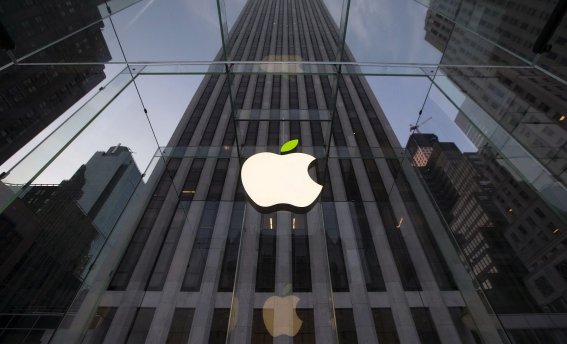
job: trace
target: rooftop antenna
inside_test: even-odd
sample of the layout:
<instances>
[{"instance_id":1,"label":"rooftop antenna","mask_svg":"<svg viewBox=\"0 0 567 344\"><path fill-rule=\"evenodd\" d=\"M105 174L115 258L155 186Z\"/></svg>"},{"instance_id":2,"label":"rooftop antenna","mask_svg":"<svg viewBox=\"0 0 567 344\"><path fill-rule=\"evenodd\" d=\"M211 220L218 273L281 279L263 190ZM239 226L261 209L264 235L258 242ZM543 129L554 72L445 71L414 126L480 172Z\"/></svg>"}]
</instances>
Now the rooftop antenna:
<instances>
[{"instance_id":1,"label":"rooftop antenna","mask_svg":"<svg viewBox=\"0 0 567 344\"><path fill-rule=\"evenodd\" d=\"M111 150L111 154L115 154L117 150L118 150L121 145L121 143L118 143L115 147L114 145L112 152Z\"/></svg>"}]
</instances>

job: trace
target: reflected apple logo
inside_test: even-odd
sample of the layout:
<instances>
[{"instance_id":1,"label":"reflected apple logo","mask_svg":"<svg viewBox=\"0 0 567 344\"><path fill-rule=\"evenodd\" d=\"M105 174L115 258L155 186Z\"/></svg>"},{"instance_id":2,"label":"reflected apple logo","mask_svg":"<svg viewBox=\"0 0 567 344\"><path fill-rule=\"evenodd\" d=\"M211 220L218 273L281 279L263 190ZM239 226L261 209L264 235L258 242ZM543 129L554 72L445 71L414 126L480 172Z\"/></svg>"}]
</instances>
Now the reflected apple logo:
<instances>
[{"instance_id":1,"label":"reflected apple logo","mask_svg":"<svg viewBox=\"0 0 567 344\"><path fill-rule=\"evenodd\" d=\"M300 298L294 295L287 295L285 296L272 296L267 299L263 305L263 311L262 313L265 327L273 338L283 335L293 337L298 334L302 326L303 322L296 313L296 308ZM284 294L288 294L291 290L291 285L287 285L284 289Z\"/></svg>"},{"instance_id":2,"label":"reflected apple logo","mask_svg":"<svg viewBox=\"0 0 567 344\"><path fill-rule=\"evenodd\" d=\"M261 207L266 208L278 205L288 205L299 208L309 207L318 198L323 186L314 181L308 174L309 165L316 159L312 155L301 153L296 153L281 155L266 152L262 152L249 157L242 166L241 177L245 191L254 203ZM287 142L282 146L280 152L285 153L291 151L298 145L299 140L295 139Z\"/></svg>"}]
</instances>

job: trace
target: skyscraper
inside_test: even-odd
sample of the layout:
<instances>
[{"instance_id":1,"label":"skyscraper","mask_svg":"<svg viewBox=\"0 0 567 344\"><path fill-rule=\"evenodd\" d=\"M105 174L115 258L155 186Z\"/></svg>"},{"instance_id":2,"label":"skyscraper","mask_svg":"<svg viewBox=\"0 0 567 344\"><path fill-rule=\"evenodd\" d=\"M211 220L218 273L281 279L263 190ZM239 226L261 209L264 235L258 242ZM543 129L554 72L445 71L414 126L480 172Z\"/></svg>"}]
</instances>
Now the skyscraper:
<instances>
[{"instance_id":1,"label":"skyscraper","mask_svg":"<svg viewBox=\"0 0 567 344\"><path fill-rule=\"evenodd\" d=\"M474 289L462 265L445 263L446 255L436 244L429 221L401 168L399 144L365 78L347 75L339 77L279 72L277 62L286 61L301 66L300 61L335 61L339 31L322 1L298 0L247 1L229 37L226 61L267 61L258 74L206 75L175 131L159 169L154 173L155 187L117 266L101 270L109 287L98 297L96 314L90 318L93 304L77 305L78 313L69 323L85 328L85 342L158 342L225 343L273 342L330 343L421 341L474 342L474 336L497 336L483 307L468 308L471 296L457 290ZM239 178L241 159L262 151L278 151L279 146L291 139L300 138L300 151L314 155L319 159L311 175L324 187L319 200L308 212L278 211L265 214L249 204ZM295 306L299 322L284 310ZM61 329L59 340L76 335ZM353 61L349 53L342 59ZM337 84L338 94L332 93Z\"/></svg>"}]
</instances>

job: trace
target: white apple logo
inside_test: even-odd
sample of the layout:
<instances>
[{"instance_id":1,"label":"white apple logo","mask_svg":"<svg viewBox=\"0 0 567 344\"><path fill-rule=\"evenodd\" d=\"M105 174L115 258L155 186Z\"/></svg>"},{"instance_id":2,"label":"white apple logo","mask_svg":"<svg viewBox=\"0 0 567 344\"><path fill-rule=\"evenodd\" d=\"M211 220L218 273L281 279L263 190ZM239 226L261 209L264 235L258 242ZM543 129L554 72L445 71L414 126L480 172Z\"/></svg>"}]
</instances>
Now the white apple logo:
<instances>
[{"instance_id":1,"label":"white apple logo","mask_svg":"<svg viewBox=\"0 0 567 344\"><path fill-rule=\"evenodd\" d=\"M242 166L241 177L245 191L255 204L261 207L269 207L281 204L289 205L300 208L308 207L314 202L322 190L322 186L311 179L308 173L308 167L315 157L302 153L295 153L284 155L262 152L249 157ZM281 152L289 152L297 146L299 140L295 139L282 145Z\"/></svg>"}]
</instances>

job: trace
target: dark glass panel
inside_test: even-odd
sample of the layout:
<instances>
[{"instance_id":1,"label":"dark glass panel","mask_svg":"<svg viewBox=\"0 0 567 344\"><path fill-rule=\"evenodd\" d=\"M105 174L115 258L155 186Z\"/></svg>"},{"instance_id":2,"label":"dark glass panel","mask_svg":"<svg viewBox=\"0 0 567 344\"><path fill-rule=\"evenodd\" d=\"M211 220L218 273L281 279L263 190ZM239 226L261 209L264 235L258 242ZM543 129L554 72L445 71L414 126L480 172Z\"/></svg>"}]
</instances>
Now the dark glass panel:
<instances>
[{"instance_id":1,"label":"dark glass panel","mask_svg":"<svg viewBox=\"0 0 567 344\"><path fill-rule=\"evenodd\" d=\"M181 147L189 146L191 140L194 135L197 126L202 116L208 101L212 98L212 94L215 87L219 79L219 75L215 74L210 76L209 80L206 87L200 95L196 94L199 98L199 100L192 113L181 137L177 145Z\"/></svg>"},{"instance_id":2,"label":"dark glass panel","mask_svg":"<svg viewBox=\"0 0 567 344\"><path fill-rule=\"evenodd\" d=\"M224 254L219 281L218 291L225 292L232 292L234 284L238 259L238 256L240 245L241 232L243 223L245 204L242 202L236 202L233 207Z\"/></svg>"},{"instance_id":3,"label":"dark glass panel","mask_svg":"<svg viewBox=\"0 0 567 344\"><path fill-rule=\"evenodd\" d=\"M268 146L272 147L276 147L277 151L279 151L279 136L280 122L278 121L269 121L268 130Z\"/></svg>"},{"instance_id":4,"label":"dark glass panel","mask_svg":"<svg viewBox=\"0 0 567 344\"><path fill-rule=\"evenodd\" d=\"M368 291L385 291L385 285L383 279L381 270L370 230L363 203L357 202L350 204L351 213L353 216L353 225L360 256L363 272L365 277L366 285Z\"/></svg>"},{"instance_id":5,"label":"dark glass panel","mask_svg":"<svg viewBox=\"0 0 567 344\"><path fill-rule=\"evenodd\" d=\"M98 344L103 343L105 337L116 313L118 307L99 307L96 312L96 313L91 322L87 334L89 344Z\"/></svg>"},{"instance_id":6,"label":"dark glass panel","mask_svg":"<svg viewBox=\"0 0 567 344\"><path fill-rule=\"evenodd\" d=\"M306 215L292 213L291 223L292 235L292 270L293 292L311 292L311 274L309 248L308 232Z\"/></svg>"},{"instance_id":7,"label":"dark glass panel","mask_svg":"<svg viewBox=\"0 0 567 344\"><path fill-rule=\"evenodd\" d=\"M277 227L276 218L276 213L271 213L273 214L262 215L262 224L260 232L259 241L257 266L256 281L256 292L274 292L275 284L276 254L276 234L275 232Z\"/></svg>"},{"instance_id":8,"label":"dark glass panel","mask_svg":"<svg viewBox=\"0 0 567 344\"><path fill-rule=\"evenodd\" d=\"M152 291L157 291L162 290L178 242L186 218L187 206L186 202L178 202L178 205L174 213L163 243L152 271L145 290Z\"/></svg>"},{"instance_id":9,"label":"dark glass panel","mask_svg":"<svg viewBox=\"0 0 567 344\"><path fill-rule=\"evenodd\" d=\"M181 289L183 291L199 291L200 289L209 249L219 204L218 202L206 202L193 245L190 257L183 282Z\"/></svg>"},{"instance_id":10,"label":"dark glass panel","mask_svg":"<svg viewBox=\"0 0 567 344\"><path fill-rule=\"evenodd\" d=\"M364 162L371 186L375 196L388 240L402 283L404 290L411 291L420 291L421 287L405 242L401 233L401 228L399 225L399 220L395 218L394 212L388 198L386 190L382 179L374 160L365 159Z\"/></svg>"},{"instance_id":11,"label":"dark glass panel","mask_svg":"<svg viewBox=\"0 0 567 344\"><path fill-rule=\"evenodd\" d=\"M391 309L387 308L373 308L372 311L376 331L379 343L384 344L395 344L400 343L396 328Z\"/></svg>"},{"instance_id":12,"label":"dark glass panel","mask_svg":"<svg viewBox=\"0 0 567 344\"><path fill-rule=\"evenodd\" d=\"M337 328L337 332L340 344L354 344L358 343L355 323L352 309L336 308L335 313Z\"/></svg>"},{"instance_id":13,"label":"dark glass panel","mask_svg":"<svg viewBox=\"0 0 567 344\"><path fill-rule=\"evenodd\" d=\"M302 325L299 331L293 338L293 344L316 344L315 338L314 319L313 313L313 309L296 309L296 313L301 320L302 321Z\"/></svg>"},{"instance_id":14,"label":"dark glass panel","mask_svg":"<svg viewBox=\"0 0 567 344\"><path fill-rule=\"evenodd\" d=\"M217 128L224 108L227 103L229 92L229 83L227 78L223 84L220 93L216 99L216 102L211 114L208 118L207 126L206 126L200 142L200 146L210 146L212 142L215 132Z\"/></svg>"},{"instance_id":15,"label":"dark glass panel","mask_svg":"<svg viewBox=\"0 0 567 344\"><path fill-rule=\"evenodd\" d=\"M326 202L322 204L323 216L326 236L327 252L329 264L329 271L331 278L332 287L334 292L348 292L349 290L348 280L341 241L334 203Z\"/></svg>"},{"instance_id":16,"label":"dark glass panel","mask_svg":"<svg viewBox=\"0 0 567 344\"><path fill-rule=\"evenodd\" d=\"M173 317L166 342L166 343L171 344L184 344L188 342L189 337L194 313L194 309L190 308L176 308Z\"/></svg>"},{"instance_id":17,"label":"dark glass panel","mask_svg":"<svg viewBox=\"0 0 567 344\"><path fill-rule=\"evenodd\" d=\"M127 343L130 344L134 344L141 343L145 342L146 337L149 331L152 320L155 312L155 308L138 308L134 321L132 325L128 334Z\"/></svg>"},{"instance_id":18,"label":"dark glass panel","mask_svg":"<svg viewBox=\"0 0 567 344\"><path fill-rule=\"evenodd\" d=\"M254 344L269 344L273 343L273 339L272 335L268 331L268 330L264 321L263 315L264 309L254 309L253 313L251 343ZM267 311L272 314L273 316L273 312Z\"/></svg>"},{"instance_id":19,"label":"dark glass panel","mask_svg":"<svg viewBox=\"0 0 567 344\"><path fill-rule=\"evenodd\" d=\"M441 343L440 339L436 330L433 322L428 308L422 307L416 308L411 308L411 313L420 339L422 343L427 344L436 344Z\"/></svg>"},{"instance_id":20,"label":"dark glass panel","mask_svg":"<svg viewBox=\"0 0 567 344\"><path fill-rule=\"evenodd\" d=\"M213 315L213 316L209 338L209 344L225 344L227 335L229 321L230 315L230 309L215 309Z\"/></svg>"},{"instance_id":21,"label":"dark glass panel","mask_svg":"<svg viewBox=\"0 0 567 344\"><path fill-rule=\"evenodd\" d=\"M360 256L363 271L365 278L368 291L385 291L385 287L378 259L373 242L373 240L363 203L361 201L361 197L358 185L352 164L350 160L341 159L339 162L341 167L344 185L348 200L355 200L349 204L351 211L353 227Z\"/></svg>"},{"instance_id":22,"label":"dark glass panel","mask_svg":"<svg viewBox=\"0 0 567 344\"><path fill-rule=\"evenodd\" d=\"M181 159L171 159L168 163L165 171L157 185L147 210L144 213L136 230L108 287L109 290L125 290L128 283L154 223L157 218L159 210L172 183L172 178L180 164Z\"/></svg>"}]
</instances>

